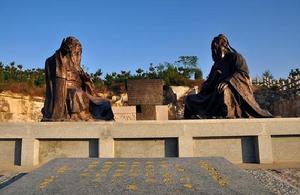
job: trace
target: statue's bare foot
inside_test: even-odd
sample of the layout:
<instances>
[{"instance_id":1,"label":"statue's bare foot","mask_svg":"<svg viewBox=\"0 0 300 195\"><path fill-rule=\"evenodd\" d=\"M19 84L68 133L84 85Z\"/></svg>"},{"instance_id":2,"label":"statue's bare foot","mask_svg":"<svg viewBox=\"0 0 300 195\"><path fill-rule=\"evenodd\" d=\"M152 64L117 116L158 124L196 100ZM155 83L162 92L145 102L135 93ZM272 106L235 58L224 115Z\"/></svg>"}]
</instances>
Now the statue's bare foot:
<instances>
[{"instance_id":1,"label":"statue's bare foot","mask_svg":"<svg viewBox=\"0 0 300 195\"><path fill-rule=\"evenodd\" d=\"M80 120L77 113L74 113L73 115L72 113L69 120L72 121L79 121Z\"/></svg>"}]
</instances>

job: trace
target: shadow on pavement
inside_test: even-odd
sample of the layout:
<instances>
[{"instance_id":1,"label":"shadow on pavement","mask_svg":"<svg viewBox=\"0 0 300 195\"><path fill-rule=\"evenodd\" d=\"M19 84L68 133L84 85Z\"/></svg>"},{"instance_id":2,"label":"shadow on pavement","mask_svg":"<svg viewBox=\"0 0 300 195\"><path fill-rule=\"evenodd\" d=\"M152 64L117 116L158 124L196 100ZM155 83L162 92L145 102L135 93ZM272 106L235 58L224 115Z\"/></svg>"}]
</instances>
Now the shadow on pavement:
<instances>
[{"instance_id":1,"label":"shadow on pavement","mask_svg":"<svg viewBox=\"0 0 300 195\"><path fill-rule=\"evenodd\" d=\"M0 190L9 185L18 180L22 177L28 173L21 173L17 175L0 184Z\"/></svg>"}]
</instances>

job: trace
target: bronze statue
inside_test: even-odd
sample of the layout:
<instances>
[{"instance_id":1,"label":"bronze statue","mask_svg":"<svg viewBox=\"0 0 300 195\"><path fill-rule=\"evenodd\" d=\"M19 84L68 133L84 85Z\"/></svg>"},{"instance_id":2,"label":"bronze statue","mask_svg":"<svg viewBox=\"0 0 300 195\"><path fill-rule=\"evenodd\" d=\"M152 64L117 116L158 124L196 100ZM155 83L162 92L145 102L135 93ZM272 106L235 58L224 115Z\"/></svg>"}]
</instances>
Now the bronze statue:
<instances>
[{"instance_id":1,"label":"bronze statue","mask_svg":"<svg viewBox=\"0 0 300 195\"><path fill-rule=\"evenodd\" d=\"M114 116L109 101L98 97L91 79L83 70L80 66L81 60L82 48L80 42L74 37L68 37L63 40L60 48L56 51L54 55L47 59L45 65L46 89L46 95L43 110L42 108L43 116L43 121L65 121L70 120L70 121L99 119L104 120L113 120Z\"/></svg>"},{"instance_id":2,"label":"bronze statue","mask_svg":"<svg viewBox=\"0 0 300 195\"><path fill-rule=\"evenodd\" d=\"M187 95L185 102L185 106L184 115L185 119L223 118L254 118L273 117L268 111L261 109L254 98L247 64L242 55L240 54L230 46L227 38L222 34L221 34L214 38L211 44L212 56L214 62L207 80L202 84L202 88L199 94Z\"/></svg>"}]
</instances>

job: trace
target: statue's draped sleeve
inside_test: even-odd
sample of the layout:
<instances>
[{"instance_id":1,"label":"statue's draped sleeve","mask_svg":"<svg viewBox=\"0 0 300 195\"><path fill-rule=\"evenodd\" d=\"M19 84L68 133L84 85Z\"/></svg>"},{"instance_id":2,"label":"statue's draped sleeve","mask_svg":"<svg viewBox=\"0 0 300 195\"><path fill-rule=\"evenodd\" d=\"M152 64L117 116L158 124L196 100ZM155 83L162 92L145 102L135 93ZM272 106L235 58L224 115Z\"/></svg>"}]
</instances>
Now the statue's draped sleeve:
<instances>
[{"instance_id":1,"label":"statue's draped sleeve","mask_svg":"<svg viewBox=\"0 0 300 195\"><path fill-rule=\"evenodd\" d=\"M195 118L203 118L222 117L226 118L259 117L257 118L266 117L271 117L272 115L267 111L260 108L255 99L252 91L248 68L245 60L240 54L231 52L225 55L225 57L220 61L216 62L213 66L206 82L202 86L200 93L188 95L185 101L185 107L184 116L186 119ZM228 85L221 93L218 89L218 86L222 83L227 83Z\"/></svg>"},{"instance_id":2,"label":"statue's draped sleeve","mask_svg":"<svg viewBox=\"0 0 300 195\"><path fill-rule=\"evenodd\" d=\"M243 100L259 115L257 116L271 117L272 115L267 111L260 108L255 99L253 93L251 80L250 79L248 67L246 62L242 55L238 54L239 53L234 53L232 56L232 62L234 70L233 74L225 79L225 82L228 82L232 87L235 91L235 93L238 93Z\"/></svg>"},{"instance_id":3,"label":"statue's draped sleeve","mask_svg":"<svg viewBox=\"0 0 300 195\"><path fill-rule=\"evenodd\" d=\"M65 103L66 95L66 78L65 80L66 71L65 66L64 66L62 57L59 51L57 51L54 55L47 59L45 63L45 67L46 89L46 94L44 106L44 119L58 120L64 118L66 113L66 107Z\"/></svg>"}]
</instances>

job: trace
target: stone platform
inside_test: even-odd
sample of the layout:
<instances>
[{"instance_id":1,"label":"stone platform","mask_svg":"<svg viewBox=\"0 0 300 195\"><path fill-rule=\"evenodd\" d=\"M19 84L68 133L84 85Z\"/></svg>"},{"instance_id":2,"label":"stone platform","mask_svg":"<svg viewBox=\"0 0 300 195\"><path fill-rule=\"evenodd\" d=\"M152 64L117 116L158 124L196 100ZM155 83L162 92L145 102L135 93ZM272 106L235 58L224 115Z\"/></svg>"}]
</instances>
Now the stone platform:
<instances>
[{"instance_id":1,"label":"stone platform","mask_svg":"<svg viewBox=\"0 0 300 195\"><path fill-rule=\"evenodd\" d=\"M215 157L200 157L196 158L105 158L65 158L53 160L9 185L5 186L0 189L0 194L93 194L130 194L134 193L141 194L242 194L269 194L269 192L265 189L249 174L235 166L223 158Z\"/></svg>"}]
</instances>

